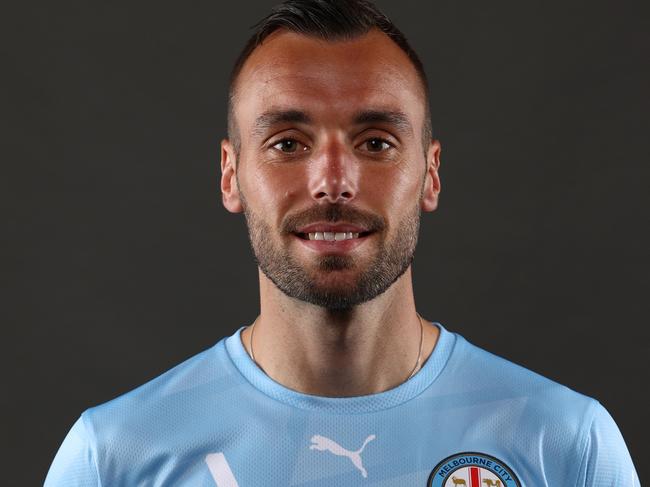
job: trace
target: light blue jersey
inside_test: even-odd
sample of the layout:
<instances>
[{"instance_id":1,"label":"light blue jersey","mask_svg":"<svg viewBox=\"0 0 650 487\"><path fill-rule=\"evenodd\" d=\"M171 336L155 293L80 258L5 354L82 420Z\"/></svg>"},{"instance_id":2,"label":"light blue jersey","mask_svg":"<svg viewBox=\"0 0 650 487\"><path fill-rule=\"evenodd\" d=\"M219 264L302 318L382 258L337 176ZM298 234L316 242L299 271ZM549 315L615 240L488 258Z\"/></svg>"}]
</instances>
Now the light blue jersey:
<instances>
[{"instance_id":1,"label":"light blue jersey","mask_svg":"<svg viewBox=\"0 0 650 487\"><path fill-rule=\"evenodd\" d=\"M85 411L69 432L55 458L45 482L46 487L194 486L243 487L327 486L438 487L635 487L640 484L623 438L608 412L596 401L471 345L462 337L435 323L441 331L434 351L417 374L397 387L378 394L344 398L327 398L298 393L272 380L251 360L241 341L241 328L231 336L144 385L112 401Z\"/></svg>"}]
</instances>

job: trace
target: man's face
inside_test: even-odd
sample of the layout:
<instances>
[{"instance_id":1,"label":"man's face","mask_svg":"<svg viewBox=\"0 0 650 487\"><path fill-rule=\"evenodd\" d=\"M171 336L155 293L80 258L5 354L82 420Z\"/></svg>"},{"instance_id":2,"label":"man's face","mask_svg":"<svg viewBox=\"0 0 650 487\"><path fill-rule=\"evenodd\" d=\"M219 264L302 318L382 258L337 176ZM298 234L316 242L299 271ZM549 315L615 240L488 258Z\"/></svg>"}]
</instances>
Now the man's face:
<instances>
[{"instance_id":1,"label":"man's face","mask_svg":"<svg viewBox=\"0 0 650 487\"><path fill-rule=\"evenodd\" d=\"M244 211L256 260L263 273L286 295L330 309L348 309L378 296L391 286L410 266L418 237L420 210L433 211L437 205L439 144L433 141L424 152L421 136L425 113L423 90L416 72L405 53L382 32L374 31L351 41L328 42L285 31L277 31L252 53L240 73L237 84L234 111L241 143L238 155L229 140L222 143L222 188L224 205L232 212Z\"/></svg>"}]
</instances>

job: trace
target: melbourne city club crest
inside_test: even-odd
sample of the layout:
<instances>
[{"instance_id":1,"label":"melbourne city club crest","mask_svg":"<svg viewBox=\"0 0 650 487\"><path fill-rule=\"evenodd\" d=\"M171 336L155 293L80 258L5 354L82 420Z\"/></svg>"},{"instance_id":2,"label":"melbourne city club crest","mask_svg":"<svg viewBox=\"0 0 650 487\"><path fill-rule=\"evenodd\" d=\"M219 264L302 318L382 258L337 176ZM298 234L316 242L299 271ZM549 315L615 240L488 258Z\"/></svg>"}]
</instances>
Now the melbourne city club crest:
<instances>
[{"instance_id":1,"label":"melbourne city club crest","mask_svg":"<svg viewBox=\"0 0 650 487\"><path fill-rule=\"evenodd\" d=\"M511 469L503 462L494 457L482 453L466 452L456 454L444 459L434 468L429 477L427 487L521 487L520 482Z\"/></svg>"}]
</instances>

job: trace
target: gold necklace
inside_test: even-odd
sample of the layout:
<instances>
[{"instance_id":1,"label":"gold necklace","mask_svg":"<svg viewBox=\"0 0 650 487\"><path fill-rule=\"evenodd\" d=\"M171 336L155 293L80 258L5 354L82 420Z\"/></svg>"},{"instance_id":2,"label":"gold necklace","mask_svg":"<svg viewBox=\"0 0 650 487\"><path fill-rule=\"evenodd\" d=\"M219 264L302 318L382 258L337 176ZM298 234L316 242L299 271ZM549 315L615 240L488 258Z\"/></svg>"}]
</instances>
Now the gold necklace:
<instances>
[{"instance_id":1,"label":"gold necklace","mask_svg":"<svg viewBox=\"0 0 650 487\"><path fill-rule=\"evenodd\" d=\"M416 311L421 327L421 332L419 349L419 353L414 367L412 371L406 380L408 381L410 379L414 376L420 364L421 360L423 346L423 342L424 326L422 317ZM251 330L249 342L249 347L251 352L250 355L254 363L261 369L261 367L254 358L253 341L254 327L259 317L259 315L250 326Z\"/></svg>"}]
</instances>

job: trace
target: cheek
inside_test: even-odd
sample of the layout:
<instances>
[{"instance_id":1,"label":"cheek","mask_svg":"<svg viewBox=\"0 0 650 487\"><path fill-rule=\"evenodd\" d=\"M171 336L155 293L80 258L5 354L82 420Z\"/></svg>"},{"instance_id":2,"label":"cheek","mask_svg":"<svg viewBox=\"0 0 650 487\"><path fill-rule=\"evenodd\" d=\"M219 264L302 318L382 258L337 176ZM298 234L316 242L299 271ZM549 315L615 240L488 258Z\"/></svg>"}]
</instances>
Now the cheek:
<instances>
[{"instance_id":1,"label":"cheek","mask_svg":"<svg viewBox=\"0 0 650 487\"><path fill-rule=\"evenodd\" d=\"M389 171L384 170L374 171L366 171L362 178L361 194L366 195L362 199L371 203L374 207L379 208L384 207L389 213L395 211L400 212L404 208L409 208L416 204L418 199L420 187L420 180L416 177L412 170L407 170L402 166L396 166Z\"/></svg>"},{"instance_id":2,"label":"cheek","mask_svg":"<svg viewBox=\"0 0 650 487\"><path fill-rule=\"evenodd\" d=\"M250 191L255 192L256 205L263 211L277 211L278 214L282 215L291 207L296 198L300 193L301 187L304 187L304 183L297 171L281 170L267 170L260 167L251 180Z\"/></svg>"}]
</instances>

